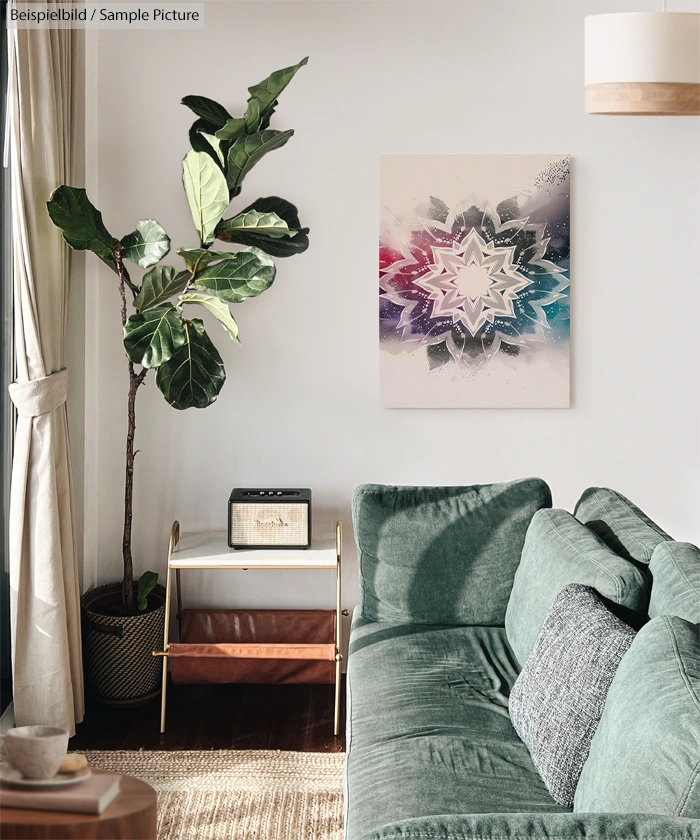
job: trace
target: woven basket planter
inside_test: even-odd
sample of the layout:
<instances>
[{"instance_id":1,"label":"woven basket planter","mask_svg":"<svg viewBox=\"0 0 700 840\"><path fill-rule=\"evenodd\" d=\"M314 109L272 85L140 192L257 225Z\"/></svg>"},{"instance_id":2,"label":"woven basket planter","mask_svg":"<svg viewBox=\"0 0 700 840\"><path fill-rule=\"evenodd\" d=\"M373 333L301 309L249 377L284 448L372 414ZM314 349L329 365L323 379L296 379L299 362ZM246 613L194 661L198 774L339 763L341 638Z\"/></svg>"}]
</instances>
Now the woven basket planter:
<instances>
[{"instance_id":1,"label":"woven basket planter","mask_svg":"<svg viewBox=\"0 0 700 840\"><path fill-rule=\"evenodd\" d=\"M103 706L126 707L142 705L156 697L161 692L162 660L152 656L152 650L162 648L165 611L165 588L157 585L148 597L148 607L146 611L135 616L122 616L110 614L110 607L117 607L122 604L121 583L104 585L91 590L82 596L84 647L84 657L92 698Z\"/></svg>"}]
</instances>

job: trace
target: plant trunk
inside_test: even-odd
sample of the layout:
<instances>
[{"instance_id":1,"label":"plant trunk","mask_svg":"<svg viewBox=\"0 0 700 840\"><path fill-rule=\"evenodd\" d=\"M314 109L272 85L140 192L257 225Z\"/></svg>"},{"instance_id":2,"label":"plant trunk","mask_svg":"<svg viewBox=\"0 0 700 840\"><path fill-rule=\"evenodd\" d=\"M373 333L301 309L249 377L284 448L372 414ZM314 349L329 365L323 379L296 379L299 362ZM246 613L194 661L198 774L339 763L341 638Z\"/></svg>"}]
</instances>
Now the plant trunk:
<instances>
[{"instance_id":1,"label":"plant trunk","mask_svg":"<svg viewBox=\"0 0 700 840\"><path fill-rule=\"evenodd\" d=\"M129 381L128 406L128 422L126 448L126 464L123 542L123 568L122 595L124 614L128 616L136 614L133 580L133 567L131 545L133 505L133 481L135 453L134 449L135 429L135 406L137 390L144 380L147 371L144 367L139 374L135 374L133 362L128 361ZM117 254L115 259L119 280L119 289L121 301L121 313L122 327L126 325L127 317L126 292L125 286L129 285L132 293L136 294L135 288L128 279L121 256Z\"/></svg>"},{"instance_id":2,"label":"plant trunk","mask_svg":"<svg viewBox=\"0 0 700 840\"><path fill-rule=\"evenodd\" d=\"M135 611L135 605L133 581L133 569L131 545L133 504L134 445L135 431L135 405L137 390L140 383L139 378L134 371L133 363L129 362L128 426L127 430L124 517L123 544L123 562L124 574L122 584L122 592L125 615L132 615Z\"/></svg>"}]
</instances>

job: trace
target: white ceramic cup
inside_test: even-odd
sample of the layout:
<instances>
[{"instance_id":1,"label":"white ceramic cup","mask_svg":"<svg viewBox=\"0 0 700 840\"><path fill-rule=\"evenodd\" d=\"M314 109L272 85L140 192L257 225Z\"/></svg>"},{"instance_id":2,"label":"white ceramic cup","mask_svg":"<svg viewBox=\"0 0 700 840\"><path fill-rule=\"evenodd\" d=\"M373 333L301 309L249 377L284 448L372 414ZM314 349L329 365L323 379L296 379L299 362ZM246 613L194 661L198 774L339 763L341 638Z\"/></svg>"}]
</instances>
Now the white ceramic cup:
<instances>
[{"instance_id":1,"label":"white ceramic cup","mask_svg":"<svg viewBox=\"0 0 700 840\"><path fill-rule=\"evenodd\" d=\"M69 732L61 728L45 726L24 726L8 730L2 738L9 763L26 778L37 780L49 779L56 775L67 751L69 736Z\"/></svg>"}]
</instances>

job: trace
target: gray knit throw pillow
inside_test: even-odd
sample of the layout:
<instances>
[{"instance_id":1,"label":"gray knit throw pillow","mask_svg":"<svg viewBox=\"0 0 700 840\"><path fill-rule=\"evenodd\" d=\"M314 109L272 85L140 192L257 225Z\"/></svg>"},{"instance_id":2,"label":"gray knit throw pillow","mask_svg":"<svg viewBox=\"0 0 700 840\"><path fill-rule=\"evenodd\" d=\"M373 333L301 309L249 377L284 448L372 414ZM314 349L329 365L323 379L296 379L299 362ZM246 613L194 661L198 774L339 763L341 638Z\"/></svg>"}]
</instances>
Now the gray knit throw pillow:
<instances>
[{"instance_id":1,"label":"gray knit throw pillow","mask_svg":"<svg viewBox=\"0 0 700 840\"><path fill-rule=\"evenodd\" d=\"M534 764L555 801L564 806L573 807L575 790L602 714L607 694L621 659L632 643L635 631L611 613L595 590L579 584L570 584L559 593L548 613L535 645L513 687L509 701L509 712L515 730L528 748Z\"/></svg>"}]
</instances>

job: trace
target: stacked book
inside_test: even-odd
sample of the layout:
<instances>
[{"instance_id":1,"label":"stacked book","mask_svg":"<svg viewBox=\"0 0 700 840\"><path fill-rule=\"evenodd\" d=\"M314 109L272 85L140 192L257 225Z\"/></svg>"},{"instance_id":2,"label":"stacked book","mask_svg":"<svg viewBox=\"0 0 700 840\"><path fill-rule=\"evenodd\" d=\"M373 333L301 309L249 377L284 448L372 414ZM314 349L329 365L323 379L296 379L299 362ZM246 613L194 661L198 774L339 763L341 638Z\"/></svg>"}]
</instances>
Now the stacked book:
<instances>
[{"instance_id":1,"label":"stacked book","mask_svg":"<svg viewBox=\"0 0 700 840\"><path fill-rule=\"evenodd\" d=\"M121 775L91 768L91 774L81 782L63 787L37 787L25 789L3 783L0 789L0 804L4 808L17 808L71 812L100 815L116 797L120 790Z\"/></svg>"}]
</instances>

